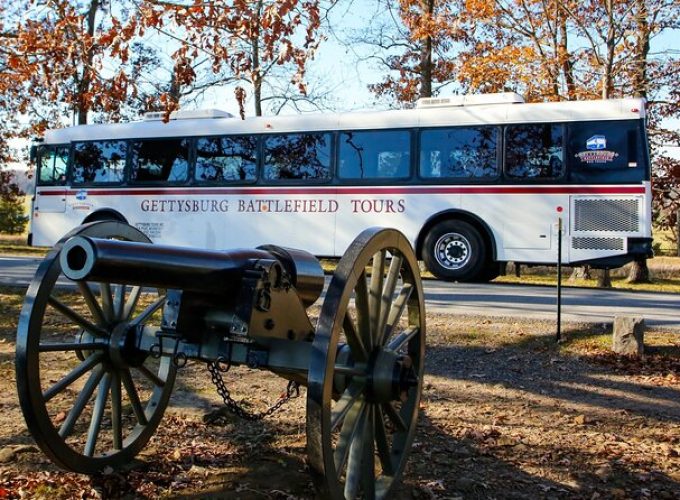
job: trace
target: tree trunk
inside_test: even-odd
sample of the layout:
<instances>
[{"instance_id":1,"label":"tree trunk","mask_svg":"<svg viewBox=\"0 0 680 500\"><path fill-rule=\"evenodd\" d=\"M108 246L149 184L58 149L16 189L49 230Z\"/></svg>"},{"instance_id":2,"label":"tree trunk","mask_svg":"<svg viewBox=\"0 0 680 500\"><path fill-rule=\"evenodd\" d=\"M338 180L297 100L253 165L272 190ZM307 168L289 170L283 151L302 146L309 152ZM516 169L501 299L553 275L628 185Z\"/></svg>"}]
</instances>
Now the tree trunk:
<instances>
[{"instance_id":1,"label":"tree trunk","mask_svg":"<svg viewBox=\"0 0 680 500\"><path fill-rule=\"evenodd\" d=\"M592 279L592 276L590 266L586 265L581 267L575 267L573 270L571 275L568 280L569 282L573 282L579 279Z\"/></svg>"},{"instance_id":2,"label":"tree trunk","mask_svg":"<svg viewBox=\"0 0 680 500\"><path fill-rule=\"evenodd\" d=\"M635 18L636 22L636 46L634 66L635 70L632 77L632 85L634 94L638 97L647 98L648 79L647 64L647 60L650 48L650 30L648 18L647 0L636 0L636 14ZM630 283L647 283L651 282L651 278L647 263L647 259L636 259L632 264L627 280Z\"/></svg>"},{"instance_id":3,"label":"tree trunk","mask_svg":"<svg viewBox=\"0 0 680 500\"><path fill-rule=\"evenodd\" d=\"M263 4L263 0L258 0L257 5L257 23L253 31L253 35L251 39L252 49L252 77L253 93L255 112L256 117L262 116L262 71L260 65L259 43L260 39L260 29L259 20L261 16Z\"/></svg>"},{"instance_id":4,"label":"tree trunk","mask_svg":"<svg viewBox=\"0 0 680 500\"><path fill-rule=\"evenodd\" d=\"M78 100L76 112L77 125L82 125L87 124L87 116L89 111L90 105L83 97L90 89L92 78L90 73L94 56L94 45L88 50L86 62L83 67L80 81L78 85ZM101 0L91 0L86 17L87 21L87 33L90 37L94 36L96 25L96 15L100 6Z\"/></svg>"},{"instance_id":5,"label":"tree trunk","mask_svg":"<svg viewBox=\"0 0 680 500\"><path fill-rule=\"evenodd\" d=\"M610 270L608 269L603 269L598 272L598 276L597 285L598 288L611 288L612 286L610 274Z\"/></svg>"},{"instance_id":6,"label":"tree trunk","mask_svg":"<svg viewBox=\"0 0 680 500\"><path fill-rule=\"evenodd\" d=\"M648 18L647 0L635 0L637 11L635 17L636 25L636 45L634 65L635 70L632 76L632 85L634 95L638 97L647 98L648 79L647 68L648 65L647 60L650 48L650 28Z\"/></svg>"},{"instance_id":7,"label":"tree trunk","mask_svg":"<svg viewBox=\"0 0 680 500\"><path fill-rule=\"evenodd\" d=\"M576 99L575 85L573 73L573 66L568 48L568 36L567 23L568 15L560 9L558 10L559 26L559 34L558 57L562 67L562 71L566 86L567 100L571 101Z\"/></svg>"},{"instance_id":8,"label":"tree trunk","mask_svg":"<svg viewBox=\"0 0 680 500\"><path fill-rule=\"evenodd\" d=\"M605 43L606 47L606 58L604 62L602 85L602 90L601 95L602 99L607 99L611 96L613 89L613 70L616 46L615 36L614 13L614 0L605 0L604 4L607 16L607 31Z\"/></svg>"},{"instance_id":9,"label":"tree trunk","mask_svg":"<svg viewBox=\"0 0 680 500\"><path fill-rule=\"evenodd\" d=\"M420 88L419 97L432 97L433 64L432 60L433 42L432 38L429 34L422 43L420 59ZM432 17L434 10L434 0L424 0L421 5L423 13L427 12L427 17L428 21Z\"/></svg>"},{"instance_id":10,"label":"tree trunk","mask_svg":"<svg viewBox=\"0 0 680 500\"><path fill-rule=\"evenodd\" d=\"M647 264L647 259L636 259L632 264L627 280L628 283L651 283L651 278L650 273Z\"/></svg>"}]
</instances>

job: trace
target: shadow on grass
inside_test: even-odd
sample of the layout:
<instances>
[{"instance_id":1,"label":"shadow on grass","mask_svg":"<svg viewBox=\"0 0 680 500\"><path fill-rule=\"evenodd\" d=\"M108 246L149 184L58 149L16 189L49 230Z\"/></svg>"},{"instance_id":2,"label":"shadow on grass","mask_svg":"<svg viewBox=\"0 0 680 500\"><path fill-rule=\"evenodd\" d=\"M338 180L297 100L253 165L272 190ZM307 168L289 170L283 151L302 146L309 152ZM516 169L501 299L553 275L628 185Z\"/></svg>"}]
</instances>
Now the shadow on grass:
<instances>
[{"instance_id":1,"label":"shadow on grass","mask_svg":"<svg viewBox=\"0 0 680 500\"><path fill-rule=\"evenodd\" d=\"M662 386L633 379L629 375L638 375L663 377L669 374L680 373L680 344L659 345L649 349L646 360L623 358L602 348L608 331L596 326L565 331L565 342L557 346L554 335L523 335L506 342L495 342L491 349L483 345L483 341L471 345L467 342L462 345L429 345L426 366L428 373L452 379L465 380L489 386L499 385L539 397L547 397L573 404L627 411L633 414L663 421L680 422L680 387ZM580 348L585 344L595 346L583 353Z\"/></svg>"}]
</instances>

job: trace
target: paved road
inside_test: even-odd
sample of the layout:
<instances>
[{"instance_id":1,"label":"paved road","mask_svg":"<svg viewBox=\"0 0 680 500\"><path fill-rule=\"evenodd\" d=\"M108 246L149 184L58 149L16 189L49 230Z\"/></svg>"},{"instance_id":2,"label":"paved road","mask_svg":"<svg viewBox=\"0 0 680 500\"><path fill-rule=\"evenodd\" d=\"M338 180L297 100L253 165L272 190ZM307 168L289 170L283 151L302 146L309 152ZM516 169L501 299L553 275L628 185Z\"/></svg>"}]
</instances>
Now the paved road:
<instances>
[{"instance_id":1,"label":"paved road","mask_svg":"<svg viewBox=\"0 0 680 500\"><path fill-rule=\"evenodd\" d=\"M556 289L551 287L492 284L453 284L437 281L428 281L425 286L428 311L453 312L459 314L504 316L511 317L527 317L539 319L556 319ZM562 317L564 321L598 322L612 322L615 315L635 315L644 317L649 325L665 325L680 329L680 295L662 293L640 292L579 288L562 288Z\"/></svg>"},{"instance_id":2,"label":"paved road","mask_svg":"<svg viewBox=\"0 0 680 500\"><path fill-rule=\"evenodd\" d=\"M549 287L490 284L455 284L431 280L426 280L425 285L427 310L469 315L490 315L510 317L527 317L539 319L556 319L556 290ZM680 329L680 295L643 292L628 292L608 290L577 288L564 288L562 316L565 321L602 322L612 322L615 315L623 314L643 316L649 325L663 325ZM0 284L27 286L40 259L13 257L0 257Z\"/></svg>"}]
</instances>

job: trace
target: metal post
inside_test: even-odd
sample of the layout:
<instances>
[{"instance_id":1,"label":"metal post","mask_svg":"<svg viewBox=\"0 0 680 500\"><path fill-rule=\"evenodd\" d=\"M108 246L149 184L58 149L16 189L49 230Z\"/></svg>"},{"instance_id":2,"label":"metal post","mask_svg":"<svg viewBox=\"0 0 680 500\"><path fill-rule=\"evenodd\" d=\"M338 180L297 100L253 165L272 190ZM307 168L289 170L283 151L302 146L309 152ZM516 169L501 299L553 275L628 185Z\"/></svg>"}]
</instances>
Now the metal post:
<instances>
[{"instance_id":1,"label":"metal post","mask_svg":"<svg viewBox=\"0 0 680 500\"><path fill-rule=\"evenodd\" d=\"M558 243L557 266L557 322L556 341L560 343L561 337L561 307L562 263L562 218L558 216Z\"/></svg>"}]
</instances>

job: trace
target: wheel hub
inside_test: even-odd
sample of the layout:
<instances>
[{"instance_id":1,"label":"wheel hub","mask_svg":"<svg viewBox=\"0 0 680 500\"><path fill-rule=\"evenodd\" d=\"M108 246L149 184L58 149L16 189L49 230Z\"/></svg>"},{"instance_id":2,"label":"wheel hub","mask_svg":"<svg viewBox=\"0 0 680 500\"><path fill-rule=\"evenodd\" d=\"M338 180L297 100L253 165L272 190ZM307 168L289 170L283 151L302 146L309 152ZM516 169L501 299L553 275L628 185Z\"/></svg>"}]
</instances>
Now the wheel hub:
<instances>
[{"instance_id":1,"label":"wheel hub","mask_svg":"<svg viewBox=\"0 0 680 500\"><path fill-rule=\"evenodd\" d=\"M386 402L399 400L404 401L407 397L409 389L418 385L419 380L417 374L414 369L412 360L410 356L401 354L388 350L380 350L372 360L370 373L368 390L370 398L378 402Z\"/></svg>"},{"instance_id":2,"label":"wheel hub","mask_svg":"<svg viewBox=\"0 0 680 500\"><path fill-rule=\"evenodd\" d=\"M458 269L466 265L470 258L471 254L470 252L471 246L468 240L460 234L456 233L447 233L439 238L435 246L436 250L436 259L440 265L448 269Z\"/></svg>"},{"instance_id":3,"label":"wheel hub","mask_svg":"<svg viewBox=\"0 0 680 500\"><path fill-rule=\"evenodd\" d=\"M129 323L125 322L121 322L114 326L109 337L109 347L108 352L110 360L116 367L125 368L130 367L141 366L147 357L149 355L135 346L137 337L135 327L131 327Z\"/></svg>"}]
</instances>

